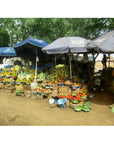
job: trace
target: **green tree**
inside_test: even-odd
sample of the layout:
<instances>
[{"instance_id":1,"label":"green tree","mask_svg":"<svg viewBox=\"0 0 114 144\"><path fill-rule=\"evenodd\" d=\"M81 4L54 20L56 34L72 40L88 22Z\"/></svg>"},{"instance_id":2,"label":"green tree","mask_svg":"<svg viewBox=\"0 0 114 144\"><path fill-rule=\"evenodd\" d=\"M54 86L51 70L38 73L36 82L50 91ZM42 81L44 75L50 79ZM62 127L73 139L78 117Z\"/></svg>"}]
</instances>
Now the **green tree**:
<instances>
[{"instance_id":1,"label":"green tree","mask_svg":"<svg viewBox=\"0 0 114 144\"><path fill-rule=\"evenodd\" d=\"M0 47L8 47L9 45L9 37L10 39L8 32L6 30L2 29L0 31Z\"/></svg>"},{"instance_id":2,"label":"green tree","mask_svg":"<svg viewBox=\"0 0 114 144\"><path fill-rule=\"evenodd\" d=\"M73 36L78 36L83 37L87 39L93 39L97 37L105 32L110 30L114 28L114 19L112 18L0 18L0 29L5 29L8 33L10 36L10 40L9 45L13 46L15 44L30 37L36 38L38 39L42 39L50 43L60 37Z\"/></svg>"}]
</instances>

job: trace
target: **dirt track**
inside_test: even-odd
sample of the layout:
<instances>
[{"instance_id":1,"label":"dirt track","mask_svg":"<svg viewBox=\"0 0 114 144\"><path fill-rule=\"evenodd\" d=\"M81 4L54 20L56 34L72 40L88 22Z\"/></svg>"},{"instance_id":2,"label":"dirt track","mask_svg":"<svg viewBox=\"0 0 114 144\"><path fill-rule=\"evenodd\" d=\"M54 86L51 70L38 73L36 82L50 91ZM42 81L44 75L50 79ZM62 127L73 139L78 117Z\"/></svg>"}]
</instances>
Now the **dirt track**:
<instances>
[{"instance_id":1,"label":"dirt track","mask_svg":"<svg viewBox=\"0 0 114 144\"><path fill-rule=\"evenodd\" d=\"M92 103L92 110L89 112L75 112L73 109L69 108L57 108L59 107L54 108L50 108L49 104L47 99L40 100L36 99L23 97L19 97L14 95L7 95L9 94L2 92L4 91L0 91L0 125L3 126L9 126L7 125L13 126L15 125L20 126L18 125L29 126L55 126L79 126L84 125L82 126L88 125L86 126L93 125L106 125L110 126L114 125L114 113L110 112L109 104L110 105L114 103L113 98L114 96L110 94L100 92L99 94L96 93L94 98L93 99L89 99Z\"/></svg>"}]
</instances>

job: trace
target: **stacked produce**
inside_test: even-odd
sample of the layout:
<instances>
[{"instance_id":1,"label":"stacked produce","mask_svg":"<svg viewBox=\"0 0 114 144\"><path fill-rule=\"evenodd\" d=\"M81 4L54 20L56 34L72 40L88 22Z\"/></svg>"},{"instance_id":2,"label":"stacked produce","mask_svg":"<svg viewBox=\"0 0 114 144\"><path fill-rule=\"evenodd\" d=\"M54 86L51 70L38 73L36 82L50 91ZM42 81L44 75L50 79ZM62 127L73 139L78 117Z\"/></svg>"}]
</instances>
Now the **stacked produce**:
<instances>
[{"instance_id":1,"label":"stacked produce","mask_svg":"<svg viewBox=\"0 0 114 144\"><path fill-rule=\"evenodd\" d=\"M21 67L19 66L15 66L11 68L4 68L2 72L1 74L0 72L0 78L1 76L2 80L1 82L6 83L14 83L16 78L17 78L17 76L19 72L21 69Z\"/></svg>"},{"instance_id":2,"label":"stacked produce","mask_svg":"<svg viewBox=\"0 0 114 144\"><path fill-rule=\"evenodd\" d=\"M29 84L34 81L34 74L33 73L21 72L18 76L16 82L16 83L20 83ZM37 73L37 77L38 79L38 75Z\"/></svg>"},{"instance_id":3,"label":"stacked produce","mask_svg":"<svg viewBox=\"0 0 114 144\"><path fill-rule=\"evenodd\" d=\"M32 83L34 79L34 75L35 71L33 69L26 67L22 68L22 69L18 75L17 78L16 83L20 83L29 84L30 86L31 81ZM39 78L37 73L36 78Z\"/></svg>"},{"instance_id":4,"label":"stacked produce","mask_svg":"<svg viewBox=\"0 0 114 144\"><path fill-rule=\"evenodd\" d=\"M42 81L46 79L48 75L48 73L44 73L42 71L39 75L37 82L38 81Z\"/></svg>"},{"instance_id":5,"label":"stacked produce","mask_svg":"<svg viewBox=\"0 0 114 144\"><path fill-rule=\"evenodd\" d=\"M58 83L56 82L62 79L63 80L64 80L68 78L69 76L69 71L68 66L67 66L63 64L60 64L55 66L55 70L51 72L53 73L50 74L50 81L51 79L54 83Z\"/></svg>"},{"instance_id":6,"label":"stacked produce","mask_svg":"<svg viewBox=\"0 0 114 144\"><path fill-rule=\"evenodd\" d=\"M83 86L82 87L81 80L78 76L76 76L72 79L73 80L69 79L69 71L68 66L67 66L63 64L59 64L54 67L50 68L50 70L45 72L42 71L37 73L36 76L36 81L37 85L31 90L31 89L30 84L34 82L35 76L35 70L31 68L27 67L15 66L11 68L4 68L2 72L1 74L0 72L0 82L6 83L15 84L16 91L16 95L21 96L23 95L28 91L24 92L26 91L22 88L25 86L29 86L30 87L28 90L29 92L30 90L33 95L40 96L55 99L56 99L56 105L58 102L58 105L62 108L66 107L67 100L69 103L73 105L73 109L77 112L82 111L88 112L91 108L91 104L92 103L88 102L87 103L88 91L87 87ZM63 100L64 104L64 106L61 106L59 105L62 100ZM93 95L91 94L90 94L91 96Z\"/></svg>"}]
</instances>

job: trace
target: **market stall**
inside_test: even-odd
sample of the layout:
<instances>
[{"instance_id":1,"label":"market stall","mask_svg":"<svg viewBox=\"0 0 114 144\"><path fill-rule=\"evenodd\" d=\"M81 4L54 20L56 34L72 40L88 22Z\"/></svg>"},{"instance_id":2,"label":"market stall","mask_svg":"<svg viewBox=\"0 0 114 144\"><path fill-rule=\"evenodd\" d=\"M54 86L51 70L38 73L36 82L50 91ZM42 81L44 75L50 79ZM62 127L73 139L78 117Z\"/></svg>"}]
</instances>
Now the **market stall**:
<instances>
[{"instance_id":1,"label":"market stall","mask_svg":"<svg viewBox=\"0 0 114 144\"><path fill-rule=\"evenodd\" d=\"M99 72L101 76L100 77L101 81L103 81L103 85L107 87L111 87L112 91L114 91L113 89L114 87L114 79L113 74L114 68L108 67L106 67L107 58L106 54L108 54L109 62L109 67L110 65L110 54L113 54L114 52L114 30L112 30L104 34L93 40L89 43L88 42L87 49L92 52L102 53L104 56L102 60L102 62L104 66L103 70Z\"/></svg>"},{"instance_id":2,"label":"market stall","mask_svg":"<svg viewBox=\"0 0 114 144\"><path fill-rule=\"evenodd\" d=\"M62 37L64 38L59 38L47 46L41 49L48 54L61 54L68 53L69 55L69 61L70 73L70 77L72 80L72 76L71 61L71 53L87 53L87 51L86 46L89 41L81 37Z\"/></svg>"},{"instance_id":3,"label":"market stall","mask_svg":"<svg viewBox=\"0 0 114 144\"><path fill-rule=\"evenodd\" d=\"M17 56L16 55L16 53L14 48L12 47L0 47L0 56L1 60L0 69L3 69L4 68L3 59L5 57L9 58ZM10 60L8 58L9 62L8 64L10 65ZM6 58L6 60L7 60L7 59Z\"/></svg>"},{"instance_id":4,"label":"market stall","mask_svg":"<svg viewBox=\"0 0 114 144\"><path fill-rule=\"evenodd\" d=\"M61 85L64 90L58 90L59 94L58 97L63 99L66 98L68 99L66 100L74 101L71 103L75 103L74 105L78 103L79 105L80 110L83 109L84 104L84 100L86 100L88 88L83 86L82 84L82 80L77 76L73 77L75 78L73 80L72 77L71 54L76 53L81 53L87 56L87 53L90 51L87 51L86 46L89 41L83 38L79 37L63 37L65 38L60 38L56 40L44 48L42 50L48 54L55 54L68 53L69 55L69 69L67 71L69 70L69 76L67 73L67 76L64 81L64 79L60 77L62 79L58 81L58 85L60 81L60 83ZM64 86L68 86L70 89L70 92L68 92L69 90L65 90ZM61 69L60 73L62 73L63 68L60 65ZM55 66L58 67L58 66L59 65ZM91 94L92 96L94 95L92 94Z\"/></svg>"},{"instance_id":5,"label":"market stall","mask_svg":"<svg viewBox=\"0 0 114 144\"><path fill-rule=\"evenodd\" d=\"M83 85L82 83L82 79L77 75L75 75L72 79L71 62L71 53L82 53L87 54L86 44L88 43L88 40L78 37L67 37L69 38L64 38L58 42L56 43L59 43L59 47L54 49L52 47L46 51L51 54L61 53L67 53L69 54L69 58L70 70L68 65L63 64L59 64L46 69L45 68L45 72L42 67L37 72L37 60L36 63L36 70L31 67L27 67L17 66L17 65L11 68L5 68L0 75L0 80L1 86L3 86L5 91L12 93L12 92L16 93L17 96L34 97L39 98L48 98L50 107L54 107L57 106L61 108L70 107L74 109L74 111L78 112L82 110L82 111L86 112L90 111L91 107L91 103L88 100L88 98L93 98L94 94L89 92L88 90L88 86L87 84ZM35 54L34 52L33 55L37 56L37 50ZM17 56L20 53L17 49ZM38 53L40 56L40 51ZM31 56L32 58L32 54L31 52ZM27 50L26 47L25 50ZM62 49L61 47L62 44ZM20 55L21 56L24 54Z\"/></svg>"},{"instance_id":6,"label":"market stall","mask_svg":"<svg viewBox=\"0 0 114 144\"><path fill-rule=\"evenodd\" d=\"M47 41L31 38L29 38L21 42L14 45L14 48L17 54L17 56L22 57L24 59L28 60L28 59L32 61L35 61L36 59L36 52L39 60L39 61L43 62L45 60L46 56L47 55L43 53L41 49L49 44L46 42Z\"/></svg>"}]
</instances>

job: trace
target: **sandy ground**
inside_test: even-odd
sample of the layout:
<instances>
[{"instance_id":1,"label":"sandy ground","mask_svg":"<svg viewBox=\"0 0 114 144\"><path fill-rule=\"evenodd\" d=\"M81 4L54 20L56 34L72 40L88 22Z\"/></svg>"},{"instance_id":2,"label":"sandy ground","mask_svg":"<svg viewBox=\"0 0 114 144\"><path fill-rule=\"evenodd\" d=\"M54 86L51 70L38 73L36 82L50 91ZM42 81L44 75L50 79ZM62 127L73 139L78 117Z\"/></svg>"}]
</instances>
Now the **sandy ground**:
<instances>
[{"instance_id":1,"label":"sandy ground","mask_svg":"<svg viewBox=\"0 0 114 144\"><path fill-rule=\"evenodd\" d=\"M86 126L84 125L89 126L95 125L94 126L98 125L99 126L103 125L104 126L113 126L114 124L114 113L111 112L109 106L110 105L114 103L114 96L111 94L104 92L98 92L96 93L94 98L90 99L87 100L92 102L92 110L89 111L91 112L86 112L80 111L82 112L76 112L72 109L67 107L66 108L62 108L56 107L51 109L47 99L36 99L32 98L20 97L16 96L15 94L11 95L1 90L0 93L0 125L3 126Z\"/></svg>"},{"instance_id":2,"label":"sandy ground","mask_svg":"<svg viewBox=\"0 0 114 144\"><path fill-rule=\"evenodd\" d=\"M92 109L90 112L86 112L80 111L82 112L76 112L72 109L67 107L65 108L58 108L60 107L51 108L48 102L48 99L38 99L22 97L19 97L14 94L10 95L2 90L0 90L0 125L3 126L114 126L114 113L111 112L109 106L114 103L114 95L110 93L105 91L103 92L96 92L94 97L92 99L88 98L88 101L91 101ZM102 68L102 66L101 62L97 62L95 66L95 68ZM111 63L111 66L114 67L114 63Z\"/></svg>"}]
</instances>

